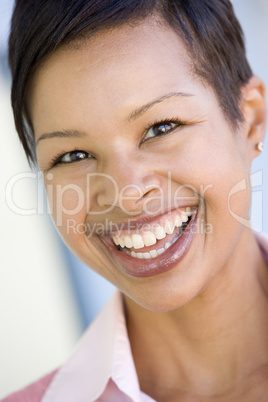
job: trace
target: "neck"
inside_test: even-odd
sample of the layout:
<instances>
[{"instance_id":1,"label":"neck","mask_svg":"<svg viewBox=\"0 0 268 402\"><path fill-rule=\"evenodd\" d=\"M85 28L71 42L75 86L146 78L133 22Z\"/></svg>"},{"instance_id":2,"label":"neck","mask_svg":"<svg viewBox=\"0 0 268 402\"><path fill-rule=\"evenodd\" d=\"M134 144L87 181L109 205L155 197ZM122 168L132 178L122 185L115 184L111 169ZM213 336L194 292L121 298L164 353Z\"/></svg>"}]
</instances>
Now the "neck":
<instances>
[{"instance_id":1,"label":"neck","mask_svg":"<svg viewBox=\"0 0 268 402\"><path fill-rule=\"evenodd\" d=\"M228 263L197 297L179 309L162 313L149 311L139 306L131 300L126 297L127 314L127 321L133 355L142 389L153 396L157 396L157 400L161 401L161 392L157 384L166 384L171 389L177 388L177 396L186 389L196 390L196 394L209 395L223 394L234 388L260 367L268 363L267 340L266 334L268 329L267 308L268 281L267 268L253 234L242 235L238 249L247 251L242 254L235 251ZM167 390L163 391L166 395Z\"/></svg>"}]
</instances>

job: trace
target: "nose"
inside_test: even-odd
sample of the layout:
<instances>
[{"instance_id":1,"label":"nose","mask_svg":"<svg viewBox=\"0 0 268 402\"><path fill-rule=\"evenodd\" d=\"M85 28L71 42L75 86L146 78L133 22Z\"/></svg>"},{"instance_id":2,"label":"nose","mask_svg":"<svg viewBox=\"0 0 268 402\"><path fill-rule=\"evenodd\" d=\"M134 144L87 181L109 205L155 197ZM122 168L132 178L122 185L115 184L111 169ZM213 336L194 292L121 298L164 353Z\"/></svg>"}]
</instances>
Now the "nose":
<instances>
[{"instance_id":1,"label":"nose","mask_svg":"<svg viewBox=\"0 0 268 402\"><path fill-rule=\"evenodd\" d=\"M112 210L112 208L118 208L127 214L137 214L143 210L144 204L154 197L154 195L159 194L160 185L159 178L152 171L152 167L150 167L146 161L139 159L133 155L129 156L121 154L118 158L110 158L108 162L102 164L102 172L98 174L98 179L95 180L95 200L98 209L105 210Z\"/></svg>"}]
</instances>

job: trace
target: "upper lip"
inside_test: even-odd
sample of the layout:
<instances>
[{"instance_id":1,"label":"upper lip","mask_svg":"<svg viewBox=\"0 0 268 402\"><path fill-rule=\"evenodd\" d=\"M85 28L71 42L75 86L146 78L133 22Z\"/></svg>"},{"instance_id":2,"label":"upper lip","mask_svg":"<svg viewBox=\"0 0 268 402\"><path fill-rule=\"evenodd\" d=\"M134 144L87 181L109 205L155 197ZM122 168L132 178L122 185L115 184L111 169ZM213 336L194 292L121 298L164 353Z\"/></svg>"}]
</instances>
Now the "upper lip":
<instances>
[{"instance_id":1,"label":"upper lip","mask_svg":"<svg viewBox=\"0 0 268 402\"><path fill-rule=\"evenodd\" d=\"M193 205L187 204L175 208L175 207L161 214L150 216L152 215L146 215L142 216L137 219L130 218L126 221L122 221L117 223L109 221L108 226L106 223L106 229L105 227L101 236L103 236L111 234L115 232L126 230L130 228L133 230L140 228L144 225L147 224L157 223L158 220L162 217L176 210L183 210L189 207L195 209L199 206L197 204Z\"/></svg>"}]
</instances>

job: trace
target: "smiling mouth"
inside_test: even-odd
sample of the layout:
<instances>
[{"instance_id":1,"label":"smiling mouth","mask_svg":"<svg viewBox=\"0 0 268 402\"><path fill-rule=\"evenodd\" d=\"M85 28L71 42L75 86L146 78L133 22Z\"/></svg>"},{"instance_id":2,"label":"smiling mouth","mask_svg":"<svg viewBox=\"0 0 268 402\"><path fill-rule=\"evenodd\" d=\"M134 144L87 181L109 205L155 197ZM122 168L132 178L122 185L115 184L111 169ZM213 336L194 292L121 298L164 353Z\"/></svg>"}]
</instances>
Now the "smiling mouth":
<instances>
[{"instance_id":1,"label":"smiling mouth","mask_svg":"<svg viewBox=\"0 0 268 402\"><path fill-rule=\"evenodd\" d=\"M182 234L190 222L192 213L192 209L189 207L184 211L176 211L166 217L161 219L156 223L150 225L150 230L141 230L133 234L127 233L126 231L118 234L113 234L112 238L119 251L125 252L125 253L133 258L144 259L153 259L164 253Z\"/></svg>"},{"instance_id":2,"label":"smiling mouth","mask_svg":"<svg viewBox=\"0 0 268 402\"><path fill-rule=\"evenodd\" d=\"M106 245L112 258L123 271L130 275L138 277L146 277L156 275L167 271L171 269L184 257L188 250L192 241L194 235L197 218L198 207L196 206L173 211L160 217L158 220L145 225L138 229L127 229L114 231L101 238L102 242Z\"/></svg>"}]
</instances>

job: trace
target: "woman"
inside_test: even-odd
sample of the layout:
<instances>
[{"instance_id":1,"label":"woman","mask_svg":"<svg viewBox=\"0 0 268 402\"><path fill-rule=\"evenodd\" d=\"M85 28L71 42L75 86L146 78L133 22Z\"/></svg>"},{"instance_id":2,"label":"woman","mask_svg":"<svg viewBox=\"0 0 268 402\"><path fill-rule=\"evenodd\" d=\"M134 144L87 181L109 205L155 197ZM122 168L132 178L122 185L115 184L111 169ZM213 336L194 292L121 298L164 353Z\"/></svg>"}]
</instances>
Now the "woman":
<instances>
[{"instance_id":1,"label":"woman","mask_svg":"<svg viewBox=\"0 0 268 402\"><path fill-rule=\"evenodd\" d=\"M241 30L228 0L100 1L29 2L16 1L10 40L10 64L13 76L12 99L16 126L28 157L42 171L54 221L64 241L81 260L120 289L84 335L75 353L62 368L5 401L29 400L47 402L65 401L265 401L268 390L267 306L268 278L268 240L263 237L256 239L249 226L251 161L262 151L266 125L265 90L262 81L253 75L246 59Z\"/></svg>"}]
</instances>

